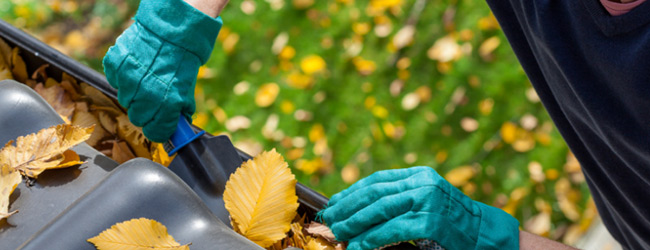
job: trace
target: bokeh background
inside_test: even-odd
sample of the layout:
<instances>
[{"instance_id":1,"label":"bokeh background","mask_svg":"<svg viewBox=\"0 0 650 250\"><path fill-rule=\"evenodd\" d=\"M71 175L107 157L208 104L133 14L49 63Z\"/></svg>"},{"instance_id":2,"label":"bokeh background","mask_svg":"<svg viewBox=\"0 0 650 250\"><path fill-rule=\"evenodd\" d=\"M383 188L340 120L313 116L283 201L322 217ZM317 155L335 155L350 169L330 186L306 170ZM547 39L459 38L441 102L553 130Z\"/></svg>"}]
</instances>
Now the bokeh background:
<instances>
[{"instance_id":1,"label":"bokeh background","mask_svg":"<svg viewBox=\"0 0 650 250\"><path fill-rule=\"evenodd\" d=\"M525 230L571 244L575 243L589 227L597 214L578 164L549 118L484 0L232 0L222 14L225 23L210 60L199 72L196 92L197 108L193 123L214 134L228 133L237 147L253 155L274 148L285 156L299 181L328 196L344 189L356 181L376 171L422 165L431 167L472 198L503 209L520 220ZM116 38L132 22L139 0L2 0L0 4L0 17L35 36L64 53L102 72L101 59Z\"/></svg>"}]
</instances>

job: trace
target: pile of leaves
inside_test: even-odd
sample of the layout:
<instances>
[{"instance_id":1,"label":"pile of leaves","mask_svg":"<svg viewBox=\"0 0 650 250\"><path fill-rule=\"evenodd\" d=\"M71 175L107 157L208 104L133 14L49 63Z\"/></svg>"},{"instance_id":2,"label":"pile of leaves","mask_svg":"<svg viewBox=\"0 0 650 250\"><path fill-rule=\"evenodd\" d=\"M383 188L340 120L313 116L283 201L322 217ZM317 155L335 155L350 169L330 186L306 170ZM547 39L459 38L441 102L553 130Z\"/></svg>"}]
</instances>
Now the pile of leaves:
<instances>
[{"instance_id":1,"label":"pile of leaves","mask_svg":"<svg viewBox=\"0 0 650 250\"><path fill-rule=\"evenodd\" d=\"M25 63L20 55L20 49L16 47L12 49L7 43L0 38L0 80L13 79L23 83L32 88L47 101L67 124L85 127L96 126L86 143L121 164L136 157L146 158L167 166L172 160L165 151L162 144L151 142L145 138L141 128L135 126L130 122L124 109L111 98L87 83L80 83L74 78L63 72L60 82L49 76L46 69L50 66L46 64L38 68L33 72L27 72Z\"/></svg>"}]
</instances>

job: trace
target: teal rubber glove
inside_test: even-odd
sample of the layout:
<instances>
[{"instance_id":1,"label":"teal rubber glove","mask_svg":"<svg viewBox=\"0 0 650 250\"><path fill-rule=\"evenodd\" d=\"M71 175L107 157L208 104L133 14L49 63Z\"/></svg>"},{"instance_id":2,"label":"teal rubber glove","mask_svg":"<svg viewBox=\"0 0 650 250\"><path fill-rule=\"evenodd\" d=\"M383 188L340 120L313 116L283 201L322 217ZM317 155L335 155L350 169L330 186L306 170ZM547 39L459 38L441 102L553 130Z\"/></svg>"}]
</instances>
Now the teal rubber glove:
<instances>
[{"instance_id":1,"label":"teal rubber glove","mask_svg":"<svg viewBox=\"0 0 650 250\"><path fill-rule=\"evenodd\" d=\"M195 110L194 90L199 67L208 61L222 24L221 18L212 18L191 6L182 0L142 0L135 16L135 21L117 40L115 45L110 48L103 60L104 70L109 83L118 90L118 102L127 109L130 121L135 125L143 128L144 135L153 142L166 142L175 130L181 114L190 119Z\"/></svg>"},{"instance_id":2,"label":"teal rubber glove","mask_svg":"<svg viewBox=\"0 0 650 250\"><path fill-rule=\"evenodd\" d=\"M517 220L500 209L472 200L445 180L430 167L414 167L406 169L379 171L361 180L345 190L333 196L328 203L328 207L319 213L339 241L348 241L348 250L374 249L398 242L426 239L436 241L447 250L488 249L519 249L519 224Z\"/></svg>"}]
</instances>

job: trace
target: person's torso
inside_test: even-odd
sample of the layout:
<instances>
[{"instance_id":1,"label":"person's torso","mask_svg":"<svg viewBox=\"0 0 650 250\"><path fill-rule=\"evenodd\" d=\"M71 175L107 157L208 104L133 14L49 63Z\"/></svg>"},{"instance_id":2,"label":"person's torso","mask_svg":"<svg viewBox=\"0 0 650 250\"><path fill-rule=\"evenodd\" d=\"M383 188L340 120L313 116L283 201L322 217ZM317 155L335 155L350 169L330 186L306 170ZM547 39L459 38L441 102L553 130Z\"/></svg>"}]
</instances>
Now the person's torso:
<instances>
[{"instance_id":1,"label":"person's torso","mask_svg":"<svg viewBox=\"0 0 650 250\"><path fill-rule=\"evenodd\" d=\"M650 155L650 4L643 3L626 14L612 17L597 0L562 1L558 0L487 0L502 27L521 63L542 101L567 143L582 165L585 176L604 222L613 236L627 248L638 249L650 249Z\"/></svg>"}]
</instances>

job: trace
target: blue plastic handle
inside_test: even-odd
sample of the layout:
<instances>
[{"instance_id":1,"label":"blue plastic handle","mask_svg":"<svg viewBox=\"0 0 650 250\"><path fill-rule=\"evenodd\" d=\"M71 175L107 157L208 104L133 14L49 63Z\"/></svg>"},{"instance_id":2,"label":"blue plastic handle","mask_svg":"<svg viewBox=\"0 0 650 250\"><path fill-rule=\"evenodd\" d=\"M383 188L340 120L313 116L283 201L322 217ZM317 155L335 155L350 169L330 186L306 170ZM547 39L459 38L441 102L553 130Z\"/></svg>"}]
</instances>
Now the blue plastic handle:
<instances>
[{"instance_id":1,"label":"blue plastic handle","mask_svg":"<svg viewBox=\"0 0 650 250\"><path fill-rule=\"evenodd\" d=\"M191 126L189 122L186 117L181 117L177 126L176 131L172 135L170 139L171 146L174 148L167 153L171 156L176 153L180 149L187 145L204 134L205 134L205 131L200 131L199 133L195 133Z\"/></svg>"}]
</instances>

